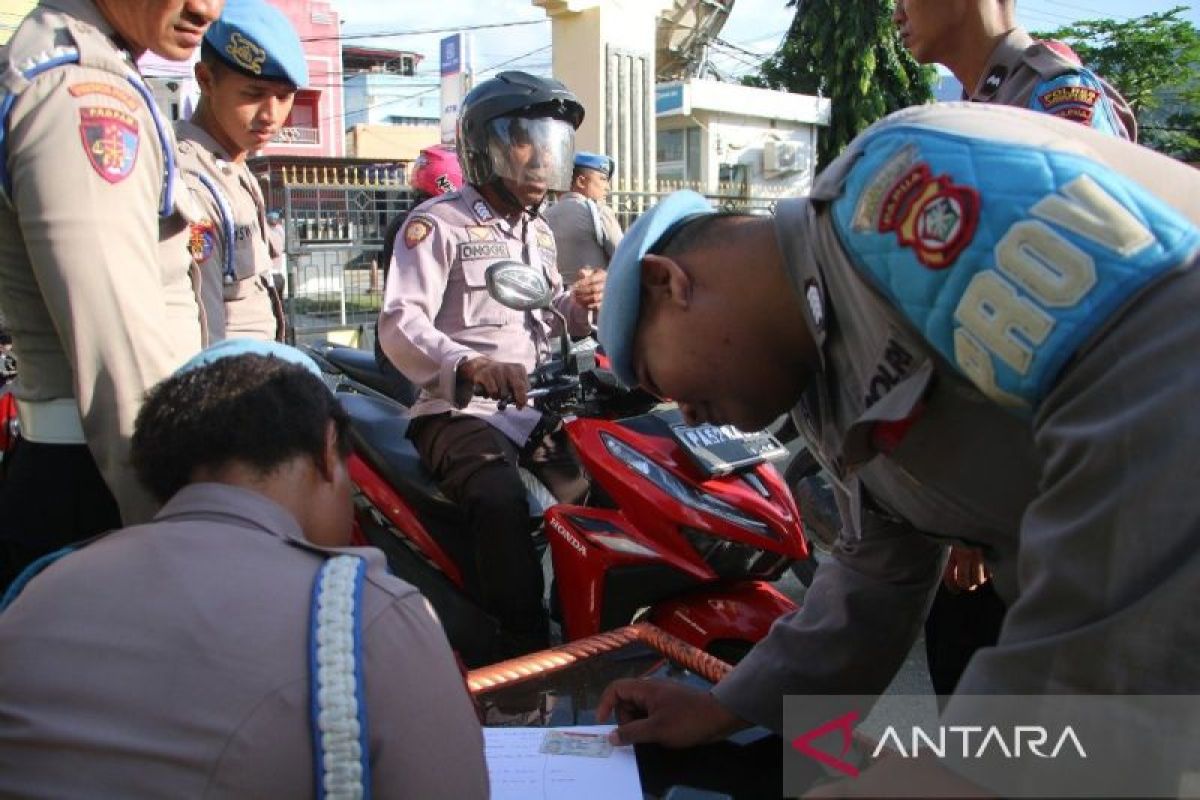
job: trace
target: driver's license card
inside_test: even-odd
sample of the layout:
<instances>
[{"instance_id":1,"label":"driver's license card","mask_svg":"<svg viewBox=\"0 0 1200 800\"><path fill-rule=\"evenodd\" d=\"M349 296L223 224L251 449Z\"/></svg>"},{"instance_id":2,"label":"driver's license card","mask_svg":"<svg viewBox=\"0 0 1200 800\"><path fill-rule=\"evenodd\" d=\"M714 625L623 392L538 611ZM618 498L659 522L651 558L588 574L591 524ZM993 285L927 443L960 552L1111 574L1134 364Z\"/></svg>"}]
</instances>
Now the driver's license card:
<instances>
[{"instance_id":1,"label":"driver's license card","mask_svg":"<svg viewBox=\"0 0 1200 800\"><path fill-rule=\"evenodd\" d=\"M549 755L565 755L604 758L611 756L613 748L607 739L607 735L602 733L589 733L551 730L546 733L540 748L541 753Z\"/></svg>"}]
</instances>

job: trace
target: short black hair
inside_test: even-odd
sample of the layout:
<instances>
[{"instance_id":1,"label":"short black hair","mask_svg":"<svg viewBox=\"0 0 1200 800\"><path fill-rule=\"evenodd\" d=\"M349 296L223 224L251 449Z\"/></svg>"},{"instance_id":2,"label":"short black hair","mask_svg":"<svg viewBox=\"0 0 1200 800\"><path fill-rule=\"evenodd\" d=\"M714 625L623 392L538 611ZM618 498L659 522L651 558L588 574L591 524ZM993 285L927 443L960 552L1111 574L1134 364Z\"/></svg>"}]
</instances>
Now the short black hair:
<instances>
[{"instance_id":1,"label":"short black hair","mask_svg":"<svg viewBox=\"0 0 1200 800\"><path fill-rule=\"evenodd\" d=\"M150 390L136 419L130 460L140 481L162 503L188 484L199 467L215 468L236 462L252 467L264 475L297 456L310 456L320 469L326 467L324 455L328 422L334 422L339 454L344 457L350 452L349 423L346 413L326 385L302 366L277 358L252 354L224 358L164 380Z\"/></svg>"}]
</instances>

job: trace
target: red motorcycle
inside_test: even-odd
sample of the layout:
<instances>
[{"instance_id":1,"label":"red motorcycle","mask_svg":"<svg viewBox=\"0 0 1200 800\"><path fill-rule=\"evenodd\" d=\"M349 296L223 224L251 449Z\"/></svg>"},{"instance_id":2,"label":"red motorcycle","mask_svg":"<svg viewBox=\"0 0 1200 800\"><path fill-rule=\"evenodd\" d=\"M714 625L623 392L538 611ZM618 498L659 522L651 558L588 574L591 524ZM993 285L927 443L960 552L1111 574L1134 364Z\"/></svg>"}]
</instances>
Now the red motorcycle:
<instances>
[{"instance_id":1,"label":"red motorcycle","mask_svg":"<svg viewBox=\"0 0 1200 800\"><path fill-rule=\"evenodd\" d=\"M551 616L561 622L564 640L573 640L643 619L727 661L737 661L794 603L770 585L795 561L810 558L796 505L780 473L766 460L786 453L769 433L743 433L731 427L686 426L679 411L619 386L608 371L596 367L591 351L571 351L564 337L561 357L539 367L531 377L530 401L541 411L563 418L570 441L593 484L586 505L560 505L530 473L523 476L530 491L531 533L550 553L554 575L550 593ZM494 661L501 645L497 622L476 603L474 564L461 511L439 491L405 434L409 419L407 408L371 388L372 355L347 348L311 349L350 416L354 451L349 462L356 493L359 531L364 541L384 550L395 574L420 588L439 613L450 640L468 666ZM501 302L514 304L513 291L530 291L531 268L514 262L492 266L488 284ZM546 306L539 294L540 306L527 298L522 310Z\"/></svg>"}]
</instances>

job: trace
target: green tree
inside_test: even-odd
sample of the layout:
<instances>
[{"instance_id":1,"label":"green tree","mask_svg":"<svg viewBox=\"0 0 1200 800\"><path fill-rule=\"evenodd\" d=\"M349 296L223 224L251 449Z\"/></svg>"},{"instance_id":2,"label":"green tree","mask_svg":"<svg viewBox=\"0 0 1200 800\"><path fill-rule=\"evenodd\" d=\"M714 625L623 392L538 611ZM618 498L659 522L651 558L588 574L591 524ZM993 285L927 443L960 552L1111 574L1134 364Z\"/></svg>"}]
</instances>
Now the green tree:
<instances>
[{"instance_id":1,"label":"green tree","mask_svg":"<svg viewBox=\"0 0 1200 800\"><path fill-rule=\"evenodd\" d=\"M744 81L751 85L826 97L832 102L830 128L820 131L818 167L825 167L865 127L894 110L931 101L935 70L919 66L905 50L891 22L894 0L788 0L787 6L797 8L794 20L778 51L762 65L761 73Z\"/></svg>"},{"instance_id":2,"label":"green tree","mask_svg":"<svg viewBox=\"0 0 1200 800\"><path fill-rule=\"evenodd\" d=\"M1138 119L1142 143L1175 157L1190 160L1200 160L1200 81L1196 77L1200 59L1200 31L1191 23L1179 17L1188 7L1179 6L1169 10L1120 22L1110 19L1086 20L1050 31L1034 33L1037 38L1061 40L1071 45L1086 65L1113 84L1126 97Z\"/></svg>"}]
</instances>

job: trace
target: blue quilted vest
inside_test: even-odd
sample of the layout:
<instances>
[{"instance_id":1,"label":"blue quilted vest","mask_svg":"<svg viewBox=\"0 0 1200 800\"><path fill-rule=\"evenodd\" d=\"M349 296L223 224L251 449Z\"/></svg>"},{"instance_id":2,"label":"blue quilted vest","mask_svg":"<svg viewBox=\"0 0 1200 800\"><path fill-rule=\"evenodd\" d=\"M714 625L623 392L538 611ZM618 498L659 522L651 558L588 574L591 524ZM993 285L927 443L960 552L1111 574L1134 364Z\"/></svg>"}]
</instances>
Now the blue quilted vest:
<instances>
[{"instance_id":1,"label":"blue quilted vest","mask_svg":"<svg viewBox=\"0 0 1200 800\"><path fill-rule=\"evenodd\" d=\"M916 125L902 125L871 132L860 142L863 153L848 174L832 213L835 230L855 265L947 361L993 399L1022 416L1030 416L1051 389L1065 363L1120 310L1159 277L1186 262L1200 247L1200 231L1180 214L1136 184L1095 161L1076 154L981 140Z\"/></svg>"}]
</instances>

